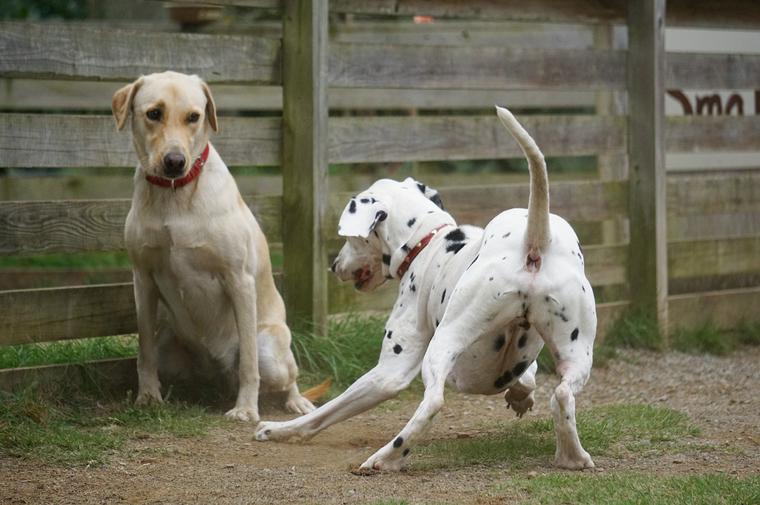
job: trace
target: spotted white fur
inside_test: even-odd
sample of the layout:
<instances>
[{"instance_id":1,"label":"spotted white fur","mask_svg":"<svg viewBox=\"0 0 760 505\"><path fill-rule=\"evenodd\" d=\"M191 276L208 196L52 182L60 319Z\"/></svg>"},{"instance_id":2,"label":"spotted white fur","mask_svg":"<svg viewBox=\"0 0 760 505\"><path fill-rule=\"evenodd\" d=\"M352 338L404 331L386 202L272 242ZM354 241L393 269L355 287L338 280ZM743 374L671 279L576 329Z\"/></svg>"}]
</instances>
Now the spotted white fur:
<instances>
[{"instance_id":1,"label":"spotted white fur","mask_svg":"<svg viewBox=\"0 0 760 505\"><path fill-rule=\"evenodd\" d=\"M340 219L340 234L348 238L332 268L343 281L354 280L358 289L369 291L394 276L410 249L431 231L444 224L400 280L399 295L386 325L378 364L339 396L315 411L291 421L260 423L255 435L258 440L308 439L331 425L365 411L403 390L421 370L425 388L424 399L411 419L393 439L363 463L364 469L397 470L403 467L411 451L442 406L445 383L461 391L478 394L505 393L506 402L520 417L532 407L537 355L545 343L550 348L561 380L550 400L557 438L556 464L564 468L579 469L593 467L593 461L580 444L575 423L574 397L589 378L596 327L595 303L591 287L584 274L583 257L576 234L563 218L548 213L548 185L543 157L532 139L506 109L497 108L499 117L525 151L531 170L531 196L529 209L511 209L500 214L483 229L470 226L456 226L452 217L430 200L430 189L410 178L402 182L381 179L349 202Z\"/></svg>"}]
</instances>

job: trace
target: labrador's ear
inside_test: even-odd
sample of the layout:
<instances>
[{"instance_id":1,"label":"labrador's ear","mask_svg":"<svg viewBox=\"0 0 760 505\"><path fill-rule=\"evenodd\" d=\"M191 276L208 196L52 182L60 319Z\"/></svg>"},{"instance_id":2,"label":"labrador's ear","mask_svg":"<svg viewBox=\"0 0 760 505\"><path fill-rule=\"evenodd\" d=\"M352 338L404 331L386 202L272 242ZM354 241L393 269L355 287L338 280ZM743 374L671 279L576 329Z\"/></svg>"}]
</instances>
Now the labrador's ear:
<instances>
[{"instance_id":1,"label":"labrador's ear","mask_svg":"<svg viewBox=\"0 0 760 505\"><path fill-rule=\"evenodd\" d=\"M112 100L112 112L116 122L117 129L121 131L124 127L127 119L131 110L134 97L137 91L143 83L143 77L139 77L136 81L121 88L114 93Z\"/></svg>"},{"instance_id":2,"label":"labrador's ear","mask_svg":"<svg viewBox=\"0 0 760 505\"><path fill-rule=\"evenodd\" d=\"M202 81L202 86L204 94L207 100L206 109L206 117L210 125L214 132L218 132L219 130L216 109L215 102L211 93L210 89L206 83Z\"/></svg>"},{"instance_id":3,"label":"labrador's ear","mask_svg":"<svg viewBox=\"0 0 760 505\"><path fill-rule=\"evenodd\" d=\"M388 217L388 209L386 205L372 196L358 195L350 200L340 217L338 235L346 237L356 237L367 238L371 232L377 225Z\"/></svg>"},{"instance_id":4,"label":"labrador's ear","mask_svg":"<svg viewBox=\"0 0 760 505\"><path fill-rule=\"evenodd\" d=\"M438 191L430 187L423 183L412 178L408 178L407 181L413 182L423 195L430 200L436 205L443 210L445 210L441 199Z\"/></svg>"}]
</instances>

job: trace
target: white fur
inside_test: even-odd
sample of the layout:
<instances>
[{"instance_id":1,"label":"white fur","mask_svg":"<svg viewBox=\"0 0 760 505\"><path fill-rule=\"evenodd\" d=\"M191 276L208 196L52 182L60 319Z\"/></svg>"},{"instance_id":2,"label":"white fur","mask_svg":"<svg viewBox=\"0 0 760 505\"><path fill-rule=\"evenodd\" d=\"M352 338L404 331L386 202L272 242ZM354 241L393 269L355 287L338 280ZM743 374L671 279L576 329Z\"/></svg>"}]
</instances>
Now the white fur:
<instances>
[{"instance_id":1,"label":"white fur","mask_svg":"<svg viewBox=\"0 0 760 505\"><path fill-rule=\"evenodd\" d=\"M433 205L413 179L400 182L380 180L356 197L357 211L341 217L342 228L358 214L362 198L374 198L389 209L387 219L375 223L369 211L363 227L351 228L358 236L349 237L332 268L342 280L361 279L360 288L369 290L395 275L408 250L439 225L448 225L437 233L400 280L399 295L387 323L379 363L338 397L309 414L291 421L262 423L255 434L258 440L308 439L329 426L370 408L402 391L421 370L425 388L424 399L409 422L395 438L364 462L362 468L398 471L443 404L445 383L465 393L486 394L504 393L508 405L520 416L532 407L537 355L545 343L552 352L561 381L551 400L557 439L556 465L577 469L594 466L591 458L581 446L575 425L574 398L589 377L596 326L595 304L591 287L584 275L583 259L578 240L570 225L557 215L548 215L548 195L531 195L533 215L526 209L511 209L500 214L483 229L470 226L456 227L450 215ZM512 116L499 114L531 159L531 170L541 169L543 158L532 140ZM533 191L547 190L546 177L531 173ZM390 256L389 266L380 260L383 254Z\"/></svg>"},{"instance_id":2,"label":"white fur","mask_svg":"<svg viewBox=\"0 0 760 505\"><path fill-rule=\"evenodd\" d=\"M237 372L238 392L236 404L226 415L241 420L259 422L258 399L260 385L268 390L288 392L286 406L295 413L307 413L315 408L299 393L296 383L297 367L290 349L290 333L285 321L285 307L273 281L267 242L255 218L242 199L232 176L213 146L198 178L188 185L175 189L156 186L146 181L145 174L161 175L161 159L169 151L187 153L186 172L208 141L208 126L216 127L216 117L210 92L198 77L170 72L146 76L118 91L114 98L114 113L120 126L131 112L134 143L141 161L136 170L132 205L126 220L125 241L133 266L139 337L138 373L139 381L137 404L162 402L159 378L159 344L173 342L209 357L222 372ZM163 116L160 122L147 120L144 112L162 103ZM187 113L194 112L208 115L200 124L187 123Z\"/></svg>"}]
</instances>

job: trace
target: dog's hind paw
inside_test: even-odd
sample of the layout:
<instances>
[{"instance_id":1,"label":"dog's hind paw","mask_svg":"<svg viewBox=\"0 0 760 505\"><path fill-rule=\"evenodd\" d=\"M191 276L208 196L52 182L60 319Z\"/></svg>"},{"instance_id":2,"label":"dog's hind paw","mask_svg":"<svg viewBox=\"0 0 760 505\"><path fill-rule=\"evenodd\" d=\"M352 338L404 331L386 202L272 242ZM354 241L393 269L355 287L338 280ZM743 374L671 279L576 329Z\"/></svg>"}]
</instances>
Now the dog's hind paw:
<instances>
[{"instance_id":1,"label":"dog's hind paw","mask_svg":"<svg viewBox=\"0 0 760 505\"><path fill-rule=\"evenodd\" d=\"M163 403L162 394L157 390L155 391L140 391L135 401L135 405L140 407L147 406L158 405Z\"/></svg>"},{"instance_id":2,"label":"dog's hind paw","mask_svg":"<svg viewBox=\"0 0 760 505\"><path fill-rule=\"evenodd\" d=\"M505 394L505 400L507 403L507 407L515 411L518 418L521 418L528 410L532 410L534 403L534 396L532 391L526 396L521 393L519 394L515 393L511 388Z\"/></svg>"},{"instance_id":3,"label":"dog's hind paw","mask_svg":"<svg viewBox=\"0 0 760 505\"><path fill-rule=\"evenodd\" d=\"M253 407L236 407L226 412L225 417L242 421L249 422L258 423L260 419L258 413L258 409Z\"/></svg>"}]
</instances>

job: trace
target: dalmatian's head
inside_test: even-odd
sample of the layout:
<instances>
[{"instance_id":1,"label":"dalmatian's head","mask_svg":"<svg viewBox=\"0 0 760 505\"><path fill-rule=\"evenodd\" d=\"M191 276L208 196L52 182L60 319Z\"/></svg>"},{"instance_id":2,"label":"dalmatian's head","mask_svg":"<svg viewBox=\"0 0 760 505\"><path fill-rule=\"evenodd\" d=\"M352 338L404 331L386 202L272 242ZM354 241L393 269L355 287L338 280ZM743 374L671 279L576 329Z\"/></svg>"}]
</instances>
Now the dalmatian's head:
<instances>
[{"instance_id":1,"label":"dalmatian's head","mask_svg":"<svg viewBox=\"0 0 760 505\"><path fill-rule=\"evenodd\" d=\"M443 211L442 203L437 191L410 177L401 182L385 179L378 180L366 190L350 199L340 217L338 234L347 239L330 269L343 281L353 281L356 289L370 292L394 276L395 269L406 254L403 248L407 241L430 216L443 215L453 222L452 218Z\"/></svg>"}]
</instances>

